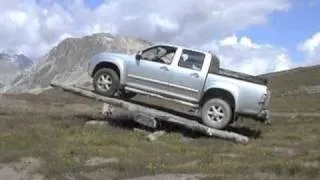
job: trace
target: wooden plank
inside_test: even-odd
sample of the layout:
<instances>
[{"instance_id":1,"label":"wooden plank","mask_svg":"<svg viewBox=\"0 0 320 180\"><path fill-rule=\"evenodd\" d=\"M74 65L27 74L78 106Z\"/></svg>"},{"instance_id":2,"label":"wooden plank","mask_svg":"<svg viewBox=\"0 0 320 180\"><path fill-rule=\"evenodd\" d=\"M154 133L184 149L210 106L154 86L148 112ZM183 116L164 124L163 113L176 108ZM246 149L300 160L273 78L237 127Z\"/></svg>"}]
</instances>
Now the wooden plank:
<instances>
[{"instance_id":1,"label":"wooden plank","mask_svg":"<svg viewBox=\"0 0 320 180\"><path fill-rule=\"evenodd\" d=\"M246 144L249 142L249 138L240 134L235 133L212 128L206 126L199 123L195 120L192 120L177 116L167 112L139 105L132 103L119 99L114 98L106 97L84 89L68 85L52 83L51 84L52 87L61 89L68 92L89 98L94 99L98 101L110 104L117 107L120 107L133 112L135 115L140 114L145 114L146 116L153 117L161 121L165 121L171 123L177 124L190 129L198 131L206 135L225 139L233 141L239 143Z\"/></svg>"}]
</instances>

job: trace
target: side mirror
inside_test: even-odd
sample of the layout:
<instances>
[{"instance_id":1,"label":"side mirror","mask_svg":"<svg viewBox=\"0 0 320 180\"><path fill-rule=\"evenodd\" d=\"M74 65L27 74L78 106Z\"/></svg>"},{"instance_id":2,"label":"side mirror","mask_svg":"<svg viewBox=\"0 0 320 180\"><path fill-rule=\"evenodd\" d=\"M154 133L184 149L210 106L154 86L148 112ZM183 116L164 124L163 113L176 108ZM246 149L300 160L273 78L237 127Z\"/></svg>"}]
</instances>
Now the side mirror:
<instances>
[{"instance_id":1,"label":"side mirror","mask_svg":"<svg viewBox=\"0 0 320 180\"><path fill-rule=\"evenodd\" d=\"M140 60L142 57L142 52L140 51L138 51L135 57L136 60Z\"/></svg>"}]
</instances>

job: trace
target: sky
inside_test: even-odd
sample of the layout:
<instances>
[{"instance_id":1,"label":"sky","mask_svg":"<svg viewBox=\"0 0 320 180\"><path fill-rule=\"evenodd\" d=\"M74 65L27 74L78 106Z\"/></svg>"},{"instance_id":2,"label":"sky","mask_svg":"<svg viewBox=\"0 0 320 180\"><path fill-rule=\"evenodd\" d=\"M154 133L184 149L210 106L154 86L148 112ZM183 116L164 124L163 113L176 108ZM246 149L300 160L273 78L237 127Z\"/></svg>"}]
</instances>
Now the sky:
<instances>
[{"instance_id":1,"label":"sky","mask_svg":"<svg viewBox=\"0 0 320 180\"><path fill-rule=\"evenodd\" d=\"M222 67L254 75L285 70L301 66L306 66L320 64L320 0L196 0L75 0L11 0L9 1L0 1L0 27L0 52L17 53L22 53L34 59L43 55L67 37L79 37L96 33L105 32L120 35L137 37L154 42L171 43L213 52L219 57Z\"/></svg>"}]
</instances>

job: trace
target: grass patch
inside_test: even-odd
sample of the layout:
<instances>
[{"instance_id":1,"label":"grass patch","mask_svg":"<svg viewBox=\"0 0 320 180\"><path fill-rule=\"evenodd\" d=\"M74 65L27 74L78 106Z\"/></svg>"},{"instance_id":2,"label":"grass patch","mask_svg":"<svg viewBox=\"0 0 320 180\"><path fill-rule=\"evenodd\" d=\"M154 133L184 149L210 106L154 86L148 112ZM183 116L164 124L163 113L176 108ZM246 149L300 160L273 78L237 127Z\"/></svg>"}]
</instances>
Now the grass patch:
<instances>
[{"instance_id":1,"label":"grass patch","mask_svg":"<svg viewBox=\"0 0 320 180\"><path fill-rule=\"evenodd\" d=\"M126 124L124 118L122 123L96 127L83 125L86 120L99 118L96 113L100 108L96 102L74 99L76 97L64 94L65 98L60 101L55 99L52 105L49 95L39 97L40 101L30 98L23 111L19 108L15 109L11 103L1 107L0 122L0 161L4 163L11 162L27 156L39 157L45 162L38 171L48 177L62 177L66 174L76 174L95 171L100 168L109 170L116 173L117 178L121 178L163 173L204 173L209 175L208 179L258 179L262 176L289 179L314 179L319 178L319 167L304 166L308 162L320 162L319 150L320 146L318 139L320 132L320 121L315 118L275 118L272 126L265 126L246 119L245 125L253 129L259 129L263 133L256 139L252 139L249 145L241 145L217 139L199 136L187 137L175 130L162 136L159 140L152 142L147 141L143 134L132 131L134 124ZM87 167L84 162L93 157L116 158L120 161L116 163L104 164L97 167ZM55 105L68 102L69 106L75 103L84 103L93 109L91 113L80 110L64 110L65 106ZM22 99L15 98L14 104ZM33 107L33 103L38 104Z\"/></svg>"}]
</instances>

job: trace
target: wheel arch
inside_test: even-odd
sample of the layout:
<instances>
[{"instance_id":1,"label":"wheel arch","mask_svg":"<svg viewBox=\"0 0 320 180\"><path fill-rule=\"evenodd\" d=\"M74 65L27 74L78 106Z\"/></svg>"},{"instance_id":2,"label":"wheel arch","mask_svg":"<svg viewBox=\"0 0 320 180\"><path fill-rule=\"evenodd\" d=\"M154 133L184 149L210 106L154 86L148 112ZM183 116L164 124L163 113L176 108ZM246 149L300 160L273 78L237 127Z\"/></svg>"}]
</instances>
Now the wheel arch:
<instances>
[{"instance_id":1,"label":"wheel arch","mask_svg":"<svg viewBox=\"0 0 320 180\"><path fill-rule=\"evenodd\" d=\"M120 63L107 61L102 61L104 62L99 62L94 68L92 75L92 78L98 70L102 68L108 68L112 69L116 72L120 79L120 83L123 84L124 80L125 77L123 76L124 72L124 67Z\"/></svg>"},{"instance_id":2,"label":"wheel arch","mask_svg":"<svg viewBox=\"0 0 320 180\"><path fill-rule=\"evenodd\" d=\"M201 108L207 100L214 98L221 98L227 102L231 107L233 112L237 111L238 107L237 98L237 93L221 87L214 87L207 89L203 95L199 104Z\"/></svg>"}]
</instances>

